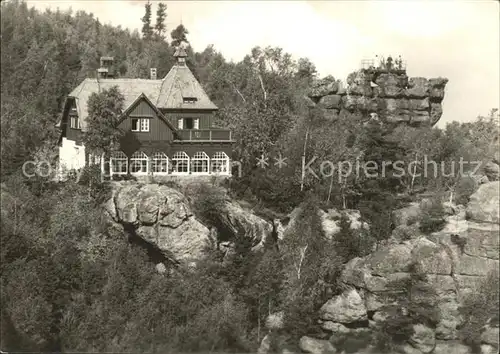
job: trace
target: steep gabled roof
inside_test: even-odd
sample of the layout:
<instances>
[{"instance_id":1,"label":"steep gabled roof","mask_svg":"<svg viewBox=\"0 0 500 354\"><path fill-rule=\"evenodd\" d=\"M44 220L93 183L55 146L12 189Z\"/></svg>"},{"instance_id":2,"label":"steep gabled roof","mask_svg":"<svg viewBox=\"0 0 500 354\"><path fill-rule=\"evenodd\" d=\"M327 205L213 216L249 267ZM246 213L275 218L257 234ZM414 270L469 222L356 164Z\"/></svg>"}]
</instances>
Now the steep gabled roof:
<instances>
[{"instance_id":1,"label":"steep gabled roof","mask_svg":"<svg viewBox=\"0 0 500 354\"><path fill-rule=\"evenodd\" d=\"M167 109L203 109L218 110L217 106L213 103L211 101L200 84L187 66L174 65L172 68L162 81L161 91L156 102L157 107ZM197 100L190 103L185 103L183 98L196 98Z\"/></svg>"},{"instance_id":2,"label":"steep gabled roof","mask_svg":"<svg viewBox=\"0 0 500 354\"><path fill-rule=\"evenodd\" d=\"M81 125L82 130L86 130L86 119L88 116L88 100L92 93L96 93L100 90L109 89L114 86L118 86L119 90L124 97L124 101L123 110L125 111L143 94L147 96L152 102L156 101L160 90L162 81L158 80L132 79L85 79L82 83L71 92L68 96L75 98L76 102L77 110Z\"/></svg>"},{"instance_id":3,"label":"steep gabled roof","mask_svg":"<svg viewBox=\"0 0 500 354\"><path fill-rule=\"evenodd\" d=\"M118 86L119 90L124 95L124 112L143 94L155 105L157 109L196 109L217 110L218 108L211 101L188 67L179 63L172 67L168 74L161 80L133 79L86 79L67 96L75 99L79 118L80 118L82 130L86 129L86 119L88 115L88 109L87 105L90 95L105 89L109 89L114 86ZM194 98L197 99L186 104L184 98Z\"/></svg>"},{"instance_id":4,"label":"steep gabled roof","mask_svg":"<svg viewBox=\"0 0 500 354\"><path fill-rule=\"evenodd\" d=\"M131 111L136 107L139 102L144 101L151 107L161 120L163 120L171 130L175 133L177 130L168 119L164 116L162 112L158 110L148 97L143 93L127 108L127 109L122 112L122 117L120 118L120 122L124 120Z\"/></svg>"}]
</instances>

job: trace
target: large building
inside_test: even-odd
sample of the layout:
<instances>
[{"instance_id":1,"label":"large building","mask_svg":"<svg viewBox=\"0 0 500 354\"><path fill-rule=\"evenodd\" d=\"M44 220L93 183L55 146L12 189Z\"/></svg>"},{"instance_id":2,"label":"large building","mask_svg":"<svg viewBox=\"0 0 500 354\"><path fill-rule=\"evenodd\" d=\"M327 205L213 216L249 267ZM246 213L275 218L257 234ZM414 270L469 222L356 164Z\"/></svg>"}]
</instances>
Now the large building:
<instances>
[{"instance_id":1,"label":"large building","mask_svg":"<svg viewBox=\"0 0 500 354\"><path fill-rule=\"evenodd\" d=\"M86 79L72 91L66 99L60 123L61 134L59 142L59 164L62 171L77 170L88 164L101 163L102 169L113 175L156 175L160 176L177 175L230 175L230 159L233 143L231 131L213 127L214 113L219 109L209 98L186 64L186 50L180 45L175 52L176 63L162 80L156 79L156 69L151 69L151 79L136 79L114 78L112 72L113 57L102 57L96 78ZM82 132L86 131L88 112L87 103L91 94L117 86L125 101L118 128L122 133L120 150L113 153L109 161L104 161L99 157L90 157L82 142Z\"/></svg>"}]
</instances>

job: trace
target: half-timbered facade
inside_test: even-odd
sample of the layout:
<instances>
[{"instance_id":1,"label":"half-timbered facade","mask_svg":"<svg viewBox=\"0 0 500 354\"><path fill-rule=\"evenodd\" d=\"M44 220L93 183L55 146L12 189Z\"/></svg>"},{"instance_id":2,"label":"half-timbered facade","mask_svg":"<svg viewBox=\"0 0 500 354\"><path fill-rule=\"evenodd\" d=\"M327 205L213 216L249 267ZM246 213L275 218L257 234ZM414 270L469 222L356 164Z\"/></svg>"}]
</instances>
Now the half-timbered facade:
<instances>
[{"instance_id":1,"label":"half-timbered facade","mask_svg":"<svg viewBox=\"0 0 500 354\"><path fill-rule=\"evenodd\" d=\"M59 159L61 169L66 170L79 169L90 163L100 163L103 169L114 175L208 175L213 174L230 175L230 159L233 143L231 131L214 127L214 114L218 109L210 99L185 63L186 51L180 46L175 53L177 62L162 80L156 80L156 70L152 70L152 80L112 78L107 65L113 58L101 58L101 65L96 79L86 79L70 93L65 103L60 124ZM118 128L122 133L119 151L114 152L107 162L98 157L88 155L82 142L82 135L85 130L88 113L87 103L90 95L117 85L124 98L124 108Z\"/></svg>"}]
</instances>

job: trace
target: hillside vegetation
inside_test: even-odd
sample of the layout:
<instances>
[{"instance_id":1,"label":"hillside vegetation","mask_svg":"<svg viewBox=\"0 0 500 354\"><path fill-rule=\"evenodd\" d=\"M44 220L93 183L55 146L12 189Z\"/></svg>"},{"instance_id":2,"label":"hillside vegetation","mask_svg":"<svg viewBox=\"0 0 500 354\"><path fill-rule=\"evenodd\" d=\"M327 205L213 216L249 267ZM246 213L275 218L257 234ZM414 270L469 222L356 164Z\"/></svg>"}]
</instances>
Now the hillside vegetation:
<instances>
[{"instance_id":1,"label":"hillside vegetation","mask_svg":"<svg viewBox=\"0 0 500 354\"><path fill-rule=\"evenodd\" d=\"M242 162L242 176L232 178L222 189L210 186L187 196L196 216L208 229L218 228L226 198L243 201L263 214L284 215L298 209L293 228L289 228L284 239L256 250L248 239L235 234L231 253L207 245L207 256L194 268L182 263L165 262L165 272L156 271L154 256L109 219L102 206L112 194L112 185L98 182L97 171L88 168L80 179L57 183L41 176L28 177L21 172L25 160L56 160L58 133L56 126L65 97L83 78L94 77L101 56L114 56L121 77L148 78L150 67L157 67L159 77L164 77L173 64L173 43L190 37L185 28L159 28L141 33L101 24L93 15L82 12L40 12L17 0L1 4L1 271L1 349L5 351L90 352L255 352L268 332L265 322L269 315L286 311L278 340L270 344L271 349L289 345L294 351L301 336L321 336L316 314L324 303L347 290L339 278L346 264L357 257L366 257L394 234L393 212L423 198L422 193L434 196L413 223L417 228L398 229L403 238L412 239L411 232L430 234L444 228L443 199L466 205L483 178L498 179L498 126L496 110L469 123L449 123L444 130L429 126L412 127L404 124L363 124L347 115L332 123L321 111L311 106L306 96L317 78L314 66L307 58L295 59L280 48L253 48L243 60L231 63L211 45L199 53L188 47L188 65L219 109L217 124L232 129L236 142L233 159ZM338 173L300 176L302 156L306 162L316 157L313 167L319 172L321 161L377 162L401 160L405 162L432 160L445 165L446 175L438 172L436 178L400 176L392 165L387 168L384 176L348 175L338 178ZM319 214L326 209L357 210L370 228L353 229L344 213L339 220L340 230L334 237L327 237ZM488 301L476 315L471 311L483 298L471 296L465 314L476 321L463 335L465 343L471 344L499 295L493 291L483 296ZM385 322L380 338L368 338L368 343L399 336L411 336L415 319L394 317L394 322ZM263 154L276 156L280 153L287 158L287 167L260 169L255 160ZM460 159L482 163L475 176L462 177L458 172ZM367 123L370 117L361 112L352 113ZM420 285L420 273L414 271L411 280ZM463 172L472 171L476 165L465 165ZM433 312L420 314L434 320ZM172 40L164 39L172 29ZM404 286L400 286L402 292L412 292Z\"/></svg>"}]
</instances>

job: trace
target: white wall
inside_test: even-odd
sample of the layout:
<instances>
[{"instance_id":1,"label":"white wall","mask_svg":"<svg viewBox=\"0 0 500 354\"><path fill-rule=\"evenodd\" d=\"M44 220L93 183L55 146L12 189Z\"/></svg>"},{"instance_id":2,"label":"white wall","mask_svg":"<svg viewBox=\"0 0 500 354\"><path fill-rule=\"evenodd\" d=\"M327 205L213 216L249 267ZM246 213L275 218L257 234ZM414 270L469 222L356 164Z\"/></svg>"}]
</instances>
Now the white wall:
<instances>
[{"instance_id":1,"label":"white wall","mask_svg":"<svg viewBox=\"0 0 500 354\"><path fill-rule=\"evenodd\" d=\"M61 172L65 170L78 169L85 167L85 148L82 144L81 146L76 145L75 141L69 140L63 137L61 146L59 148L59 167Z\"/></svg>"}]
</instances>

